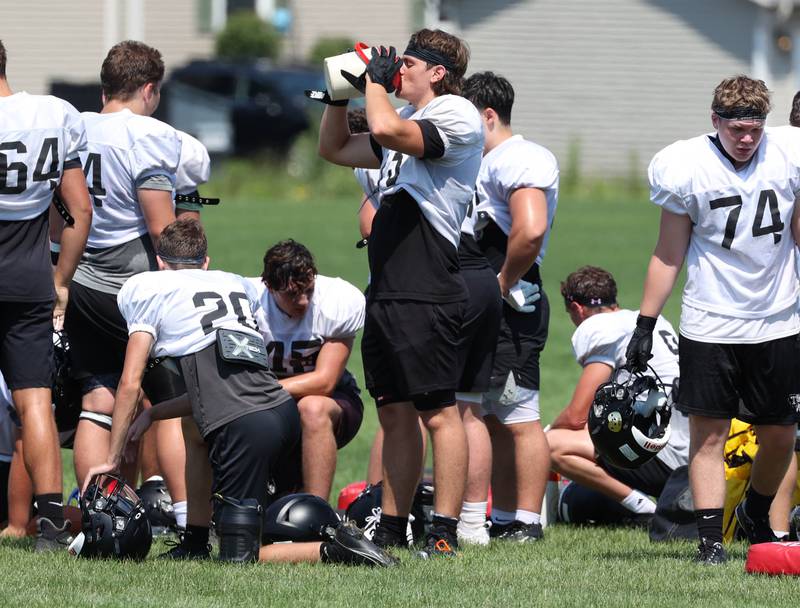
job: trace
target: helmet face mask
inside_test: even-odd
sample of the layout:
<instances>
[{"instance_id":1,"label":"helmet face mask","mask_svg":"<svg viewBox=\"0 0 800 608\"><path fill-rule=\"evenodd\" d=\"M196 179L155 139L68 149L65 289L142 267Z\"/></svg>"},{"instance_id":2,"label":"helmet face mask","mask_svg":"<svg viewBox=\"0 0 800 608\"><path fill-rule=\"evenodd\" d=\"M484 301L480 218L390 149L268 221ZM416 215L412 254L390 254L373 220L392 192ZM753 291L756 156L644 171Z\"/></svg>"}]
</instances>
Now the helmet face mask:
<instances>
[{"instance_id":1,"label":"helmet face mask","mask_svg":"<svg viewBox=\"0 0 800 608\"><path fill-rule=\"evenodd\" d=\"M86 557L92 557L126 559L144 559L149 551L152 541L152 532L141 501L132 488L117 476L104 474L94 477L80 501L82 526L82 539L79 554Z\"/></svg>"},{"instance_id":2,"label":"helmet face mask","mask_svg":"<svg viewBox=\"0 0 800 608\"><path fill-rule=\"evenodd\" d=\"M652 458L667 445L670 435L669 421L671 416L672 395L650 367L652 375L633 373L624 368L617 368L610 381L598 386L589 416L588 425L591 439L598 454L611 465L622 468L637 468Z\"/></svg>"}]
</instances>

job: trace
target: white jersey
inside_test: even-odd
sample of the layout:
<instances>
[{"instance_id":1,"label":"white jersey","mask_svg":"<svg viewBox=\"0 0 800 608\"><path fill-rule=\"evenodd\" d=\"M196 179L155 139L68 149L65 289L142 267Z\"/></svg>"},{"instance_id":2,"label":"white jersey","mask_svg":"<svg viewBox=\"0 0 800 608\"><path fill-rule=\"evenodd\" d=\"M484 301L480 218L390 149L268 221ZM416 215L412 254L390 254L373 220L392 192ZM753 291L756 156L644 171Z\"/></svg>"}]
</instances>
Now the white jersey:
<instances>
[{"instance_id":1,"label":"white jersey","mask_svg":"<svg viewBox=\"0 0 800 608\"><path fill-rule=\"evenodd\" d=\"M494 148L484 156L477 181L476 193L478 220L478 228L482 227L482 218L490 218L507 236L511 229L511 216L508 201L515 190L523 188L534 188L542 190L545 194L547 209L547 229L535 263L541 264L544 257L557 206L559 182L559 171L556 159L550 151L539 145L525 139L520 135L514 135Z\"/></svg>"},{"instance_id":2,"label":"white jersey","mask_svg":"<svg viewBox=\"0 0 800 608\"><path fill-rule=\"evenodd\" d=\"M302 318L297 319L289 317L279 308L272 295L260 278L248 279L258 292L260 307L256 313L256 321L265 341L272 371L279 377L284 377L314 371L319 351L326 340L354 338L357 332L363 327L365 315L365 297L357 288L343 279L317 275L313 294L306 312Z\"/></svg>"},{"instance_id":3,"label":"white jersey","mask_svg":"<svg viewBox=\"0 0 800 608\"><path fill-rule=\"evenodd\" d=\"M457 248L461 225L473 196L475 181L480 165L484 139L480 116L476 108L464 98L452 95L443 95L435 98L420 110L407 106L399 110L400 117L407 120L430 121L436 128L444 146L444 154L439 158L420 159L395 151L384 149L380 174L380 193L382 197L404 189L418 204L425 218L435 230Z\"/></svg>"},{"instance_id":4,"label":"white jersey","mask_svg":"<svg viewBox=\"0 0 800 608\"><path fill-rule=\"evenodd\" d=\"M102 249L126 243L147 233L147 226L139 204L137 190L148 178L163 177L174 185L181 154L181 140L175 129L165 123L149 117L135 114L127 109L107 114L85 111L82 115L86 127L89 149L81 155L84 171L94 204L94 212L87 247Z\"/></svg>"},{"instance_id":5,"label":"white jersey","mask_svg":"<svg viewBox=\"0 0 800 608\"><path fill-rule=\"evenodd\" d=\"M702 312L730 318L741 342L763 341L797 333L799 325L796 318L787 325L779 322L779 331L762 321L797 306L800 288L795 267L796 247L791 231L791 220L796 198L800 190L800 130L792 127L766 128L762 140L750 163L737 172L707 134L675 143L660 151L651 162L648 171L652 201L669 212L689 216L692 222L692 233L687 255L687 279L683 295L683 306L699 311L700 315L683 315L681 323L681 333L693 339L716 342L728 340L731 333L722 322L703 326Z\"/></svg>"},{"instance_id":6,"label":"white jersey","mask_svg":"<svg viewBox=\"0 0 800 608\"><path fill-rule=\"evenodd\" d=\"M177 194L191 194L197 190L199 186L207 182L210 176L210 159L206 147L197 139L185 132L176 130L181 142L180 160L175 177L175 190Z\"/></svg>"},{"instance_id":7,"label":"white jersey","mask_svg":"<svg viewBox=\"0 0 800 608\"><path fill-rule=\"evenodd\" d=\"M254 316L259 304L257 291L247 279L234 274L216 270L184 269L143 272L127 280L117 296L118 307L127 324L129 334L142 331L151 334L156 341L150 356L181 356L198 352L215 341L217 328L241 331L260 337Z\"/></svg>"},{"instance_id":8,"label":"white jersey","mask_svg":"<svg viewBox=\"0 0 800 608\"><path fill-rule=\"evenodd\" d=\"M379 184L380 178L380 169L354 168L354 175L362 189L367 200L374 209L378 208L380 204L380 188Z\"/></svg>"},{"instance_id":9,"label":"white jersey","mask_svg":"<svg viewBox=\"0 0 800 608\"><path fill-rule=\"evenodd\" d=\"M576 329L572 337L572 344L576 359L582 368L591 363L603 363L614 369L623 366L626 362L626 349L635 327L638 311L622 309L611 312L594 314L582 322ZM672 326L663 316L659 316L653 334L652 359L648 362L665 384L671 384L679 374L678 345L678 338ZM672 428L669 444L657 454L658 458L672 469L688 464L689 432L688 425L688 417L673 408L670 424Z\"/></svg>"},{"instance_id":10,"label":"white jersey","mask_svg":"<svg viewBox=\"0 0 800 608\"><path fill-rule=\"evenodd\" d=\"M52 96L31 95L21 92L0 98L0 192L0 221L19 221L33 219L43 214L50 206L54 190L60 183L65 164L79 166L79 153L84 151L87 145L83 121L75 108L65 101Z\"/></svg>"}]
</instances>

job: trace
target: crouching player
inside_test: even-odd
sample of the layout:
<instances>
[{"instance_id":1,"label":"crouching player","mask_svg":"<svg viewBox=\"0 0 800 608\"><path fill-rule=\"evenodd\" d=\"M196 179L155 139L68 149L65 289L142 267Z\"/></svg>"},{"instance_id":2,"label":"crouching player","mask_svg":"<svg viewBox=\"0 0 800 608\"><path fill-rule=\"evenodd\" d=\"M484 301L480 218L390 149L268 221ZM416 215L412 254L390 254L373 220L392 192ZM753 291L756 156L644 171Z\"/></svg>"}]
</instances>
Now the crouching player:
<instances>
[{"instance_id":1,"label":"crouching player","mask_svg":"<svg viewBox=\"0 0 800 608\"><path fill-rule=\"evenodd\" d=\"M259 556L262 505L266 502L269 478L283 454L294 449L300 437L300 419L294 399L282 389L267 366L266 349L253 317L259 301L252 284L240 276L220 271L208 271L207 242L201 224L195 219L182 219L169 224L160 237L157 253L159 269L171 272L168 281L160 272L143 272L127 281L118 295L118 304L130 333L121 380L116 395L108 462L90 469L85 484L96 474L118 471L123 451L140 395L142 379L151 354L156 357L173 357L185 384L192 416L208 448L208 456L213 474L214 516L220 541L220 558L226 561L255 561ZM338 527L328 542L320 542L314 558L347 561L348 550L360 556L367 552L373 563L390 564L390 559L350 527ZM176 400L165 403L175 408Z\"/></svg>"},{"instance_id":2,"label":"crouching player","mask_svg":"<svg viewBox=\"0 0 800 608\"><path fill-rule=\"evenodd\" d=\"M567 312L576 327L572 340L575 356L583 370L569 403L553 422L547 434L553 469L586 488L591 488L625 507L614 511L623 522L646 523L651 518L656 506L649 496L659 497L673 469L688 464L689 437L687 416L673 410L671 421L672 431L668 445L652 459L635 469L624 469L614 466L597 456L587 428L588 415L598 386L610 380L613 370L625 364L625 350L630 338L637 313L617 306L617 284L610 273L598 267L585 266L570 274L560 286ZM678 375L678 337L668 320L658 317L650 365L663 382L670 385ZM568 511L577 511L596 521L602 521L603 500L587 492L570 492L582 504L561 505ZM565 512L561 515L579 523L581 518Z\"/></svg>"}]
</instances>

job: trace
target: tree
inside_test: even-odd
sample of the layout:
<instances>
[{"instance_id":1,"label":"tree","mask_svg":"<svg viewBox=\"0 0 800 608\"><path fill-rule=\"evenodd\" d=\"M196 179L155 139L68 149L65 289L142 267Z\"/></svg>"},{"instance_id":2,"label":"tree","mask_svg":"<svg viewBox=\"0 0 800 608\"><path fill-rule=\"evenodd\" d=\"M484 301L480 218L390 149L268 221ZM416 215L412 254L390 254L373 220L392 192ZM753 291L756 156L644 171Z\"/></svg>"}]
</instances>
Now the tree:
<instances>
[{"instance_id":1,"label":"tree","mask_svg":"<svg viewBox=\"0 0 800 608\"><path fill-rule=\"evenodd\" d=\"M245 10L236 12L228 17L225 28L217 35L216 44L216 53L218 57L227 59L242 60L265 58L275 59L278 55L280 44L280 34L270 25L257 16L254 12Z\"/></svg>"}]
</instances>

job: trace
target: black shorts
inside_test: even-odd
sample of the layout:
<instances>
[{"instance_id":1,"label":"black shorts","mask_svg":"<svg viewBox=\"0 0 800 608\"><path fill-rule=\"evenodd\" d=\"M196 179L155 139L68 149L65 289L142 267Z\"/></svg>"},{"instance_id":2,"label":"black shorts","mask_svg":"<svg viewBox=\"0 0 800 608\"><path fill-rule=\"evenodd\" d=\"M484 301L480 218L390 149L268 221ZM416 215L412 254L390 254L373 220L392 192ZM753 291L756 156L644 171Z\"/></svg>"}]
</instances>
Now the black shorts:
<instances>
[{"instance_id":1,"label":"black shorts","mask_svg":"<svg viewBox=\"0 0 800 608\"><path fill-rule=\"evenodd\" d=\"M213 492L234 499L256 498L262 506L267 504L269 483L287 455L296 455L301 432L300 419L294 399L269 409L261 410L237 418L210 433L205 439L208 446L208 454L213 473Z\"/></svg>"},{"instance_id":2,"label":"black shorts","mask_svg":"<svg viewBox=\"0 0 800 608\"><path fill-rule=\"evenodd\" d=\"M52 388L54 376L53 328L53 300L45 302L0 302L0 369L10 390L33 388Z\"/></svg>"},{"instance_id":3,"label":"black shorts","mask_svg":"<svg viewBox=\"0 0 800 608\"><path fill-rule=\"evenodd\" d=\"M536 310L531 313L518 312L503 301L503 310L491 378L491 387L504 387L509 373L513 373L516 386L539 391L540 379L539 358L547 340L549 319L549 303L546 295L542 289L540 300L536 302Z\"/></svg>"},{"instance_id":4,"label":"black shorts","mask_svg":"<svg viewBox=\"0 0 800 608\"><path fill-rule=\"evenodd\" d=\"M796 335L756 344L721 344L697 342L680 335L679 343L680 387L677 407L682 412L711 418L730 419L735 417L752 424L789 425L796 424L800 416L800 338Z\"/></svg>"},{"instance_id":5,"label":"black shorts","mask_svg":"<svg viewBox=\"0 0 800 608\"><path fill-rule=\"evenodd\" d=\"M482 269L462 269L462 275L466 283L469 296L459 339L458 353L460 377L457 390L466 393L482 393L488 390L494 360L502 313L503 304L496 275L490 267Z\"/></svg>"},{"instance_id":6,"label":"black shorts","mask_svg":"<svg viewBox=\"0 0 800 608\"><path fill-rule=\"evenodd\" d=\"M611 477L647 495L658 497L662 492L665 485L673 470L657 457L652 458L636 469L627 469L613 466L600 457L597 462L599 466L605 470Z\"/></svg>"},{"instance_id":7,"label":"black shorts","mask_svg":"<svg viewBox=\"0 0 800 608\"><path fill-rule=\"evenodd\" d=\"M408 300L375 300L367 303L366 316L361 348L367 388L372 396L381 404L403 401L416 401L415 398L429 393L452 393L453 404L460 374L458 367L458 348L466 302L444 303L432 303ZM417 405L419 410L425 407Z\"/></svg>"},{"instance_id":8,"label":"black shorts","mask_svg":"<svg viewBox=\"0 0 800 608\"><path fill-rule=\"evenodd\" d=\"M92 377L120 374L123 367L128 338L127 324L119 311L115 295L88 288L73 281L70 288L70 295L65 316L65 326L70 342L74 378L84 381Z\"/></svg>"},{"instance_id":9,"label":"black shorts","mask_svg":"<svg viewBox=\"0 0 800 608\"><path fill-rule=\"evenodd\" d=\"M360 397L360 393L355 378L346 370L342 378L331 396L341 408L339 422L335 431L335 436L338 450L346 445L355 437L361 426L363 418L363 403Z\"/></svg>"}]
</instances>

